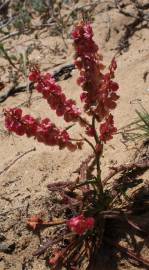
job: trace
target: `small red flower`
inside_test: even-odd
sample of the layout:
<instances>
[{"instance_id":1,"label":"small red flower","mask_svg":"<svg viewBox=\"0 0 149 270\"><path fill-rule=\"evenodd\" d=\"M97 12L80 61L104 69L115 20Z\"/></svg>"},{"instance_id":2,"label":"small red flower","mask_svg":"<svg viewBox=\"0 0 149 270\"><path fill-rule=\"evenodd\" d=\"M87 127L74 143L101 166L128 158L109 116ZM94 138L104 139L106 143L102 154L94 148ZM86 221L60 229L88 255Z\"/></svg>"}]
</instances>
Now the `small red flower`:
<instances>
[{"instance_id":1,"label":"small red flower","mask_svg":"<svg viewBox=\"0 0 149 270\"><path fill-rule=\"evenodd\" d=\"M80 235L84 234L87 230L92 230L94 227L95 221L93 217L90 217L86 218L82 215L80 215L75 217L74 217L70 219L67 223L68 226L70 230L71 230Z\"/></svg>"},{"instance_id":2,"label":"small red flower","mask_svg":"<svg viewBox=\"0 0 149 270\"><path fill-rule=\"evenodd\" d=\"M92 230L94 227L94 225L95 221L93 217L89 217L87 218L86 219L86 226L88 230Z\"/></svg>"},{"instance_id":3,"label":"small red flower","mask_svg":"<svg viewBox=\"0 0 149 270\"><path fill-rule=\"evenodd\" d=\"M95 135L95 131L93 127L89 127L89 125L86 129L86 134L91 137L93 137Z\"/></svg>"},{"instance_id":4,"label":"small red flower","mask_svg":"<svg viewBox=\"0 0 149 270\"><path fill-rule=\"evenodd\" d=\"M6 115L5 120L5 127L6 127L8 131L13 132L17 133L16 134L21 136L25 134L25 128L22 122L21 123L22 114L22 110L18 108L11 108L13 109L8 109L4 111L5 117Z\"/></svg>"},{"instance_id":5,"label":"small red flower","mask_svg":"<svg viewBox=\"0 0 149 270\"><path fill-rule=\"evenodd\" d=\"M35 82L37 82L40 78L40 71L37 69L34 70L33 69L29 76L29 80Z\"/></svg>"},{"instance_id":6,"label":"small red flower","mask_svg":"<svg viewBox=\"0 0 149 270\"><path fill-rule=\"evenodd\" d=\"M113 116L110 114L106 120L104 124L103 122L100 126L100 140L104 142L105 144L106 142L107 141L113 138L113 135L117 130L114 126Z\"/></svg>"},{"instance_id":7,"label":"small red flower","mask_svg":"<svg viewBox=\"0 0 149 270\"><path fill-rule=\"evenodd\" d=\"M26 116L22 117L22 122L26 130L26 135L29 137L34 136L36 134L38 123L33 117L29 115L24 115Z\"/></svg>"},{"instance_id":8,"label":"small red flower","mask_svg":"<svg viewBox=\"0 0 149 270\"><path fill-rule=\"evenodd\" d=\"M59 265L58 264L63 257L63 252L61 251L54 251L56 252L52 255L54 256L51 256L50 260L49 258L49 264L53 266Z\"/></svg>"}]
</instances>

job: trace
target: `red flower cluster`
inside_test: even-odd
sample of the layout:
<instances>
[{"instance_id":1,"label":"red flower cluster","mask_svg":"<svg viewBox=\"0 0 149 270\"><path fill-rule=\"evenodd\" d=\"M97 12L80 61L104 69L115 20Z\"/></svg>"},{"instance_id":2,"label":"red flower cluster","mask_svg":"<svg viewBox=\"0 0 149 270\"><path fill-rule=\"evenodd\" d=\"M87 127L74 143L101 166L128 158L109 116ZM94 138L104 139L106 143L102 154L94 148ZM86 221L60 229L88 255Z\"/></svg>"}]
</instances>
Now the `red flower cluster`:
<instances>
[{"instance_id":1,"label":"red flower cluster","mask_svg":"<svg viewBox=\"0 0 149 270\"><path fill-rule=\"evenodd\" d=\"M74 40L74 43L76 52L75 63L76 67L80 70L80 77L79 77L77 82L82 87L84 92L81 95L81 100L86 102L85 103L85 107L84 107L87 112L91 112L91 106L96 104L97 96L99 88L99 83L101 76L102 76L101 71L104 67L102 63L98 61L102 59L102 55L97 55L98 47L95 43L92 38L93 36L93 32L91 27L89 23L85 24L87 23L82 22L81 24L76 26L74 32L73 30L72 36Z\"/></svg>"},{"instance_id":2,"label":"red flower cluster","mask_svg":"<svg viewBox=\"0 0 149 270\"><path fill-rule=\"evenodd\" d=\"M71 218L68 222L67 220L67 224L69 228L69 229L75 232L80 235L84 234L87 230L92 230L94 227L95 221L93 217L90 217L86 218L82 215L81 215Z\"/></svg>"},{"instance_id":3,"label":"red flower cluster","mask_svg":"<svg viewBox=\"0 0 149 270\"><path fill-rule=\"evenodd\" d=\"M117 130L114 126L113 116L110 114L106 120L104 124L103 122L100 126L100 140L104 142L105 144L106 142L107 141L113 138L113 135Z\"/></svg>"},{"instance_id":4,"label":"red flower cluster","mask_svg":"<svg viewBox=\"0 0 149 270\"><path fill-rule=\"evenodd\" d=\"M97 120L101 122L105 118L114 120L109 115L111 110L116 107L116 102L119 97L116 93L119 87L117 83L112 80L114 77L114 73L117 67L115 59L113 59L109 67L109 71L105 74L101 73L105 66L102 63L102 56L98 52L98 47L95 43L93 39L93 32L91 27L89 23L82 23L76 26L72 34L74 41L75 48L76 52L75 62L76 66L80 71L80 76L78 79L78 84L82 86L83 92L80 97L85 104L84 109L87 113L95 116ZM110 120L106 120L106 123L102 124L100 129L102 133L100 137L105 142L112 137L112 135L116 130L113 126L113 122ZM87 128L86 131L87 135L94 136L92 129ZM110 133L108 138L108 129ZM102 131L106 129L106 132Z\"/></svg>"},{"instance_id":5,"label":"red flower cluster","mask_svg":"<svg viewBox=\"0 0 149 270\"><path fill-rule=\"evenodd\" d=\"M109 72L104 75L102 75L102 79L100 83L100 86L99 91L97 96L98 104L95 110L95 112L99 117L99 119L103 119L105 117L109 114L110 110L115 109L116 105L116 102L119 97L116 93L116 92L119 88L118 84L111 79L114 77L114 72L117 66L116 63L115 59L113 59L110 66L109 67Z\"/></svg>"},{"instance_id":6,"label":"red flower cluster","mask_svg":"<svg viewBox=\"0 0 149 270\"><path fill-rule=\"evenodd\" d=\"M43 143L47 145L53 146L58 145L60 149L66 147L70 150L74 151L77 147L77 145L71 143L71 141L68 132L65 130L61 130L54 125L48 118L46 118L41 121L37 120L31 116L30 115L26 115L22 116L22 110L18 108L11 108L13 109L5 110L5 125L7 129L11 132L13 132L21 136L26 134L28 138L29 137L35 137L38 141Z\"/></svg>"},{"instance_id":7,"label":"red flower cluster","mask_svg":"<svg viewBox=\"0 0 149 270\"><path fill-rule=\"evenodd\" d=\"M64 116L65 121L68 122L72 121L74 122L79 120L79 117L81 113L80 109L77 108L76 105L75 101L71 99L67 99L60 86L56 84L56 83L53 77L48 73L44 75L41 75L40 71L36 69L34 69L31 73L29 77L30 80L36 83L36 90L41 93L42 93L43 96L47 101L51 108L51 109L56 110L57 117L58 116Z\"/></svg>"},{"instance_id":8,"label":"red flower cluster","mask_svg":"<svg viewBox=\"0 0 149 270\"><path fill-rule=\"evenodd\" d=\"M91 27L89 23L82 22L81 24L77 25L75 29L72 34L74 41L75 48L76 52L75 63L77 67L80 71L80 76L78 80L78 83L82 88L84 92L81 95L81 100L85 102L85 106L84 107L87 112L92 114L96 114L97 118L100 120L104 117L108 115L110 109L114 109L116 106L116 100L118 99L118 95L115 93L118 89L118 84L112 81L113 76L114 78L114 71L116 68L116 64L115 59L113 59L109 68L109 73L103 75L101 71L104 69L104 65L102 63L102 55L98 55L98 47L95 43L93 39L93 32Z\"/></svg>"},{"instance_id":9,"label":"red flower cluster","mask_svg":"<svg viewBox=\"0 0 149 270\"><path fill-rule=\"evenodd\" d=\"M26 116L22 117L22 110L18 108L12 108L14 109L5 110L5 127L11 132L17 133L16 134L21 136L25 134L29 137L32 136L34 136L36 132L38 123L37 122L34 118L29 115L24 115Z\"/></svg>"}]
</instances>

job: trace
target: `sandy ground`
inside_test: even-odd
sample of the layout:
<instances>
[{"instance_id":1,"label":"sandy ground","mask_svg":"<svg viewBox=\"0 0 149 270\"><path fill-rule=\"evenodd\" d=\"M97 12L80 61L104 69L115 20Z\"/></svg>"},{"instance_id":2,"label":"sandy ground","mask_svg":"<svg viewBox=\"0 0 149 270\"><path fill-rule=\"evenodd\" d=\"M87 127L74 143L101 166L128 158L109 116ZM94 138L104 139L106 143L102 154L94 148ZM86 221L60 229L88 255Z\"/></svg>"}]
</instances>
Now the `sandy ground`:
<instances>
[{"instance_id":1,"label":"sandy ground","mask_svg":"<svg viewBox=\"0 0 149 270\"><path fill-rule=\"evenodd\" d=\"M32 259L32 253L39 244L39 237L26 229L26 217L41 212L46 212L50 198L47 189L47 184L51 181L74 179L75 176L73 172L90 152L89 146L84 146L82 151L71 153L66 150L60 151L56 147L52 148L39 144L34 140L12 135L6 136L2 133L0 137L0 210L0 236L3 235L6 243L15 244L15 248L11 255L0 252L0 269L21 270L25 269L44 270L48 269L43 259ZM133 121L136 117L135 109L139 107L139 101L148 109L149 101L149 75L145 83L143 77L145 72L149 71L149 66L148 62L149 56L149 29L141 29L134 34L130 41L130 46L128 50L117 57L118 68L116 74L116 80L120 86L119 92L120 98L114 114L117 127L120 128ZM27 36L25 35L17 39L5 42L9 48L11 45L15 53L19 49L24 50L30 43L37 43L41 49L34 50L30 58L39 62L42 69L55 70L57 64L71 63L73 60L73 48L70 40L66 40L69 49L66 49L61 37L50 37L48 31L40 33L39 39L35 41L34 34ZM108 10L97 7L93 26L96 40L100 47L106 64L108 65L113 56L116 52L118 41L124 30L124 25L129 23L132 19L120 14L114 7ZM129 144L128 150L122 142L122 138L119 133L106 145L104 155L102 161L103 177L108 173L108 167L112 164L122 164L133 160L135 149L134 144ZM48 116L59 126L65 126L61 118L57 118L43 99L33 100L30 109L25 106L21 106L23 110L29 112L35 116ZM79 98L80 88L76 85L77 71L73 71L72 78L59 82L66 95L75 99L80 104ZM28 93L21 93L14 97L10 97L3 103L1 103L0 112L2 112L3 108L17 106L28 100ZM137 269L146 269L141 266L137 267L127 259L123 259L113 269L128 269L132 270ZM8 170L4 171L4 168L25 152L32 150L14 163ZM54 54L49 48L54 48L56 42L60 44L60 49ZM80 130L80 126L74 126L71 131L75 137ZM47 230L41 234L41 241L50 232ZM142 177L147 181L149 174L147 171ZM0 128L3 128L3 117L0 118ZM110 26L110 37L108 41L106 39ZM142 253L148 255L147 246ZM24 269L22 266L24 261L28 261ZM40 95L34 92L32 98L36 97ZM6 82L8 74L2 77ZM7 62L3 63L7 68ZM8 83L6 89L10 87Z\"/></svg>"}]
</instances>

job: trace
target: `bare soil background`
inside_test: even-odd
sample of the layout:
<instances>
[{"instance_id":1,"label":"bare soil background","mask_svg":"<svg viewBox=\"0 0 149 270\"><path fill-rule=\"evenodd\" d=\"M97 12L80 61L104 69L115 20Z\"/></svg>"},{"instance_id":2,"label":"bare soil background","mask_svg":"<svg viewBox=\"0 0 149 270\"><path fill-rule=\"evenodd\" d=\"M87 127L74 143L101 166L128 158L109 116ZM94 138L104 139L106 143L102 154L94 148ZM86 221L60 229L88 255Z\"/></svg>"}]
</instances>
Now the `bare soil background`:
<instances>
[{"instance_id":1,"label":"bare soil background","mask_svg":"<svg viewBox=\"0 0 149 270\"><path fill-rule=\"evenodd\" d=\"M8 136L3 131L4 127L3 108L13 107L24 103L21 107L24 111L28 112L35 116L48 117L59 126L64 127L65 123L52 112L44 100L40 99L40 95L34 91L32 95L31 106L27 108L26 103L29 98L29 92L18 93L15 97L10 97L0 104L0 177L0 243L11 245L9 254L0 251L0 269L21 270L29 269L39 270L45 270L50 268L45 263L44 257L37 259L32 256L33 252L46 237L49 237L50 230L46 229L40 233L34 233L26 228L26 221L27 217L40 213L44 215L51 215L52 204L51 201L51 196L48 192L47 185L50 181L65 180L72 180L77 176L73 173L79 166L80 162L84 160L90 153L89 147L84 145L83 151L78 151L71 153L66 150L59 151L57 147L51 148L38 143L32 139L12 135ZM93 27L95 35L95 39L103 55L105 64L108 65L115 53L118 66L116 74L116 80L120 86L119 92L120 98L114 114L117 128L121 128L136 119L135 109L140 107L139 102L147 109L149 104L149 75L144 79L145 74L149 73L149 29L145 27L146 21L141 23L129 40L129 46L124 46L120 53L119 42L125 31L127 25L133 23L134 17L123 15L115 5L115 1L110 1L101 1L94 10L93 15ZM36 45L30 56L30 61L35 61L39 63L42 70L54 71L64 65L73 63L73 49L72 42L70 38L65 39L65 43L60 35L51 36L51 28L47 28L40 31L36 31L30 34L23 34L17 37L7 39L5 42L6 47L14 54L25 51L28 46L32 44ZM117 134L111 142L107 143L102 161L103 177L107 175L109 166L127 163L134 160L135 153L140 144L130 143L126 146L123 142L122 134ZM76 100L81 107L79 96L81 91L76 82L78 72L74 70L71 78L59 82L67 96ZM136 265L132 260L122 257L118 253L119 258L117 262L112 264L112 258L102 257L106 261L107 268L102 265L100 269L131 269L129 270L145 269L145 267ZM0 95L4 93L11 87L8 77L9 63L5 60L1 59L0 67L1 81L5 83L5 88L0 91ZM125 10L134 14L136 12L131 1L122 1L125 5ZM146 240L146 244L142 243L142 256L149 257L148 244ZM80 131L80 127L76 125L71 129L74 138ZM147 184L149 180L149 171L140 176ZM79 7L96 2L97 1L79 1ZM30 151L20 158L5 171L4 169L26 151ZM62 5L62 11L68 13L72 10L71 3L69 9ZM23 82L20 78L20 84L28 83L27 79ZM137 1L144 5L149 1ZM71 34L72 25L67 29Z\"/></svg>"}]
</instances>

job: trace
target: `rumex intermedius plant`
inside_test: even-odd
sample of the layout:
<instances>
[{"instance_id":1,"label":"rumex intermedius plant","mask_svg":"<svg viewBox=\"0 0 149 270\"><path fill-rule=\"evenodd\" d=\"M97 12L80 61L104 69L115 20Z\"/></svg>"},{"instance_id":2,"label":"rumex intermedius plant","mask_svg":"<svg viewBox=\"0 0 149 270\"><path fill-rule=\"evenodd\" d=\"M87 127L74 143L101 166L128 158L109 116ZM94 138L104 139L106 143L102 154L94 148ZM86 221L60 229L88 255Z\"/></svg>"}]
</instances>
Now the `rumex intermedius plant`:
<instances>
[{"instance_id":1,"label":"rumex intermedius plant","mask_svg":"<svg viewBox=\"0 0 149 270\"><path fill-rule=\"evenodd\" d=\"M36 251L34 255L40 255L50 248L50 255L49 263L52 269L60 269L64 266L67 269L82 269L82 264L86 259L86 269L93 269L94 260L103 240L106 221L106 219L122 218L123 216L126 222L126 215L123 215L122 211L112 208L113 199L105 188L101 178L101 167L100 160L104 146L108 141L112 139L117 130L114 124L112 110L116 108L119 96L117 95L118 85L114 80L115 72L117 65L115 59L112 60L107 72L104 72L105 68L102 57L96 44L93 39L93 31L90 23L81 22L74 29L72 36L74 42L75 54L75 64L80 73L77 82L83 90L80 96L83 106L82 112L77 106L75 101L66 97L62 89L55 81L52 75L48 73L43 75L40 70L36 67L32 69L28 79L33 82L36 89L48 103L51 109L55 111L58 117L62 117L67 122L74 122L79 124L86 134L76 139L70 137L69 128L63 129L58 128L49 118L39 120L30 115L23 115L22 110L17 108L5 109L5 125L8 130L22 136L33 137L38 141L50 146L59 146L60 149L66 148L72 151L82 148L82 143L88 143L93 152L81 165L79 169L80 176L73 182L64 181L52 183L48 185L48 189L54 192L58 192L61 197L61 201L59 202L64 210L62 216L64 220L56 221L44 221L38 216L33 217L28 220L28 225L34 229L42 225L53 225L61 226L61 229L56 231L55 235ZM132 227L136 226L131 222ZM136 258L134 253L132 257Z\"/></svg>"}]
</instances>

